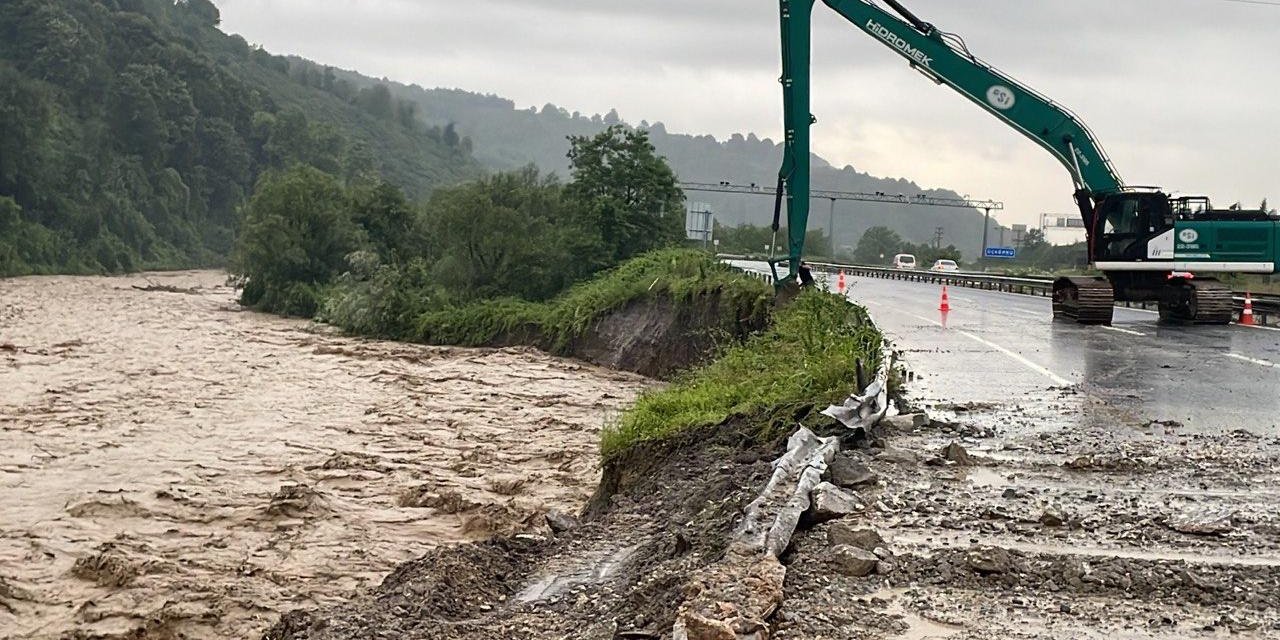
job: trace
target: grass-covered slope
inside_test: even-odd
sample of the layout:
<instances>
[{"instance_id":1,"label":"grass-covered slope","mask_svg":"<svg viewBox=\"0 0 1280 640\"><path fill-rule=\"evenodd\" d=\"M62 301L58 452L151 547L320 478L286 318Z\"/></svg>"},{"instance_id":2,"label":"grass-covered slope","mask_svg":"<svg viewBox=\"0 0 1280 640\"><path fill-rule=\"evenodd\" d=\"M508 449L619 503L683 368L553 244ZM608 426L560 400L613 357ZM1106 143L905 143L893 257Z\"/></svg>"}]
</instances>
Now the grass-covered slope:
<instances>
[{"instance_id":1,"label":"grass-covered slope","mask_svg":"<svg viewBox=\"0 0 1280 640\"><path fill-rule=\"evenodd\" d=\"M563 353L571 341L584 335L596 320L635 301L660 297L668 298L677 306L703 296L715 294L726 313L740 317L757 317L766 312L772 292L769 286L717 262L706 253L687 249L667 249L651 252L630 260L570 289L560 296L547 302L530 302L507 298L487 301L429 312L419 318L412 339L422 342L471 346L489 345L514 335L537 336L551 351Z\"/></svg>"},{"instance_id":2,"label":"grass-covered slope","mask_svg":"<svg viewBox=\"0 0 1280 640\"><path fill-rule=\"evenodd\" d=\"M813 408L839 402L857 388L857 362L867 371L874 371L880 364L883 337L862 307L851 304L842 297L810 289L774 314L769 330L731 347L709 364L689 371L668 387L644 394L635 405L602 435L602 453L606 461L639 443L669 437L690 429L718 425L739 417L758 427L763 435L794 427L796 418Z\"/></svg>"}]
</instances>

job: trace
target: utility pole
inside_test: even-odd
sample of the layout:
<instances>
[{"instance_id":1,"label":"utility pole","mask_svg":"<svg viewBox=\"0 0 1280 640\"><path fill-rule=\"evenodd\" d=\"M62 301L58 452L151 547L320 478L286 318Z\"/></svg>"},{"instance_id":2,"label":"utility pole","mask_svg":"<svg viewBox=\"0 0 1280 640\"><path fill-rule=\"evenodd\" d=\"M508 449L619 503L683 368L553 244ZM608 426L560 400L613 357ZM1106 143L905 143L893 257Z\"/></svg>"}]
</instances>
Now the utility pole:
<instances>
[{"instance_id":1,"label":"utility pole","mask_svg":"<svg viewBox=\"0 0 1280 640\"><path fill-rule=\"evenodd\" d=\"M941 243L943 239L945 231L945 227L936 227L934 237L934 241L935 249L941 249Z\"/></svg>"},{"instance_id":2,"label":"utility pole","mask_svg":"<svg viewBox=\"0 0 1280 640\"><path fill-rule=\"evenodd\" d=\"M836 253L835 248L834 218L835 208L837 198L831 196L830 201L829 217L828 226L828 232L827 234L830 247L831 258L834 259Z\"/></svg>"},{"instance_id":3,"label":"utility pole","mask_svg":"<svg viewBox=\"0 0 1280 640\"><path fill-rule=\"evenodd\" d=\"M985 210L985 214L982 238L982 246L978 256L980 262L984 264L986 263L986 250L988 247L988 234L989 230L991 209L988 206Z\"/></svg>"}]
</instances>

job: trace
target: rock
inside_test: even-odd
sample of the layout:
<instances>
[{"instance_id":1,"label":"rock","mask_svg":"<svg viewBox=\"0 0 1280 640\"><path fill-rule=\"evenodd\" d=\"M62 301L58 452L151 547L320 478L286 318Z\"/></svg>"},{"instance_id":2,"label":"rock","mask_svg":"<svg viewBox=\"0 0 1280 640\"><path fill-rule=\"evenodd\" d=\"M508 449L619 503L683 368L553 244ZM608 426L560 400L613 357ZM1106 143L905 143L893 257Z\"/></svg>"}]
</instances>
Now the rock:
<instances>
[{"instance_id":1,"label":"rock","mask_svg":"<svg viewBox=\"0 0 1280 640\"><path fill-rule=\"evenodd\" d=\"M925 413L916 413L914 414L903 414L887 418L882 421L882 425L887 428L896 431L910 432L924 427L930 425L930 419Z\"/></svg>"},{"instance_id":2,"label":"rock","mask_svg":"<svg viewBox=\"0 0 1280 640\"><path fill-rule=\"evenodd\" d=\"M973 464L973 460L965 448L956 442L952 442L944 448L940 454L942 458L955 464L961 466L969 466Z\"/></svg>"},{"instance_id":3,"label":"rock","mask_svg":"<svg viewBox=\"0 0 1280 640\"><path fill-rule=\"evenodd\" d=\"M1008 552L1003 549L995 547L972 547L966 555L966 561L970 568L981 573L1003 573L1009 570L1011 566L1011 560Z\"/></svg>"},{"instance_id":4,"label":"rock","mask_svg":"<svg viewBox=\"0 0 1280 640\"><path fill-rule=\"evenodd\" d=\"M856 577L866 576L875 571L880 560L871 552L855 547L847 545L841 545L833 548L831 559L836 571L844 575Z\"/></svg>"},{"instance_id":5,"label":"rock","mask_svg":"<svg viewBox=\"0 0 1280 640\"><path fill-rule=\"evenodd\" d=\"M827 534L829 543L833 546L850 546L869 551L873 551L878 547L883 546L885 543L881 535L875 529L860 527L855 527L845 522L835 522L829 528Z\"/></svg>"},{"instance_id":6,"label":"rock","mask_svg":"<svg viewBox=\"0 0 1280 640\"><path fill-rule=\"evenodd\" d=\"M1189 516L1183 515L1171 517L1167 523L1169 527L1179 532L1196 535L1222 535L1230 532L1233 528L1232 520L1230 515L1197 514Z\"/></svg>"},{"instance_id":7,"label":"rock","mask_svg":"<svg viewBox=\"0 0 1280 640\"><path fill-rule=\"evenodd\" d=\"M841 487L850 488L876 482L879 478L866 465L848 456L837 456L828 467L830 482Z\"/></svg>"},{"instance_id":8,"label":"rock","mask_svg":"<svg viewBox=\"0 0 1280 640\"><path fill-rule=\"evenodd\" d=\"M555 533L560 533L571 530L577 526L577 520L571 516L555 510L552 510L545 514L545 518L548 526Z\"/></svg>"},{"instance_id":9,"label":"rock","mask_svg":"<svg viewBox=\"0 0 1280 640\"><path fill-rule=\"evenodd\" d=\"M672 636L676 640L741 640L766 637L768 626L764 621L778 609L782 602L786 569L771 555L756 557L752 554L744 555L731 549L723 560L694 574L686 586L686 598L678 610Z\"/></svg>"},{"instance_id":10,"label":"rock","mask_svg":"<svg viewBox=\"0 0 1280 640\"><path fill-rule=\"evenodd\" d=\"M1050 509L1044 511L1039 519L1040 523L1046 526L1053 527L1057 527L1062 526L1065 522L1065 518L1059 513L1054 510Z\"/></svg>"},{"instance_id":11,"label":"rock","mask_svg":"<svg viewBox=\"0 0 1280 640\"><path fill-rule=\"evenodd\" d=\"M836 519L861 510L863 506L857 495L827 482L822 482L816 486L810 494L811 502L809 510L805 514L809 522L818 523Z\"/></svg>"},{"instance_id":12,"label":"rock","mask_svg":"<svg viewBox=\"0 0 1280 640\"><path fill-rule=\"evenodd\" d=\"M885 575L893 573L896 569L896 565L892 562L887 560L882 560L876 563L876 573L878 574Z\"/></svg>"},{"instance_id":13,"label":"rock","mask_svg":"<svg viewBox=\"0 0 1280 640\"><path fill-rule=\"evenodd\" d=\"M877 460L898 464L918 464L919 458L915 453L905 450L886 447L877 455Z\"/></svg>"}]
</instances>

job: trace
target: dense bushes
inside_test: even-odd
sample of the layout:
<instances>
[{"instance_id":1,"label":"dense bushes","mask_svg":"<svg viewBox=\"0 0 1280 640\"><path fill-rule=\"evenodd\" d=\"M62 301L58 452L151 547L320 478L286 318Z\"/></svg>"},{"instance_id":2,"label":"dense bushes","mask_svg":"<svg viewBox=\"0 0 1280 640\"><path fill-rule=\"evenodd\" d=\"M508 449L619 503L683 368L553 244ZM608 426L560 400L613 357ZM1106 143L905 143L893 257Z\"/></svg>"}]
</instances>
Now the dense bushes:
<instances>
[{"instance_id":1,"label":"dense bushes","mask_svg":"<svg viewBox=\"0 0 1280 640\"><path fill-rule=\"evenodd\" d=\"M376 336L424 339L412 328L423 313L460 309L475 302L505 299L541 302L559 294L568 287L637 254L681 242L684 217L675 214L683 201L673 173L647 142L646 134L614 127L594 137L570 140L573 176L567 185L528 168L437 191L423 204L413 208L399 191L385 183L349 179L347 187L335 176L307 166L264 174L249 204L236 255L235 271L244 279L242 302L260 309L295 315L311 315L322 309L324 318L350 331Z\"/></svg>"}]
</instances>

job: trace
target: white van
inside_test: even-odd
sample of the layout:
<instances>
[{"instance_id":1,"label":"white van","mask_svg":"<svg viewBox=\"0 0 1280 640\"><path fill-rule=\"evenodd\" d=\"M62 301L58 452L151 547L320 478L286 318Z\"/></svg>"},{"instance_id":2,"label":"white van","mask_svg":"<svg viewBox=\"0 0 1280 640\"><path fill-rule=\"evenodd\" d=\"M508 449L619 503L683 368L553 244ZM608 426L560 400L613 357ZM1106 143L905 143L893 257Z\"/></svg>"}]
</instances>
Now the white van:
<instances>
[{"instance_id":1,"label":"white van","mask_svg":"<svg viewBox=\"0 0 1280 640\"><path fill-rule=\"evenodd\" d=\"M916 259L914 255L910 254L896 254L893 259L893 266L897 269L916 269Z\"/></svg>"}]
</instances>

